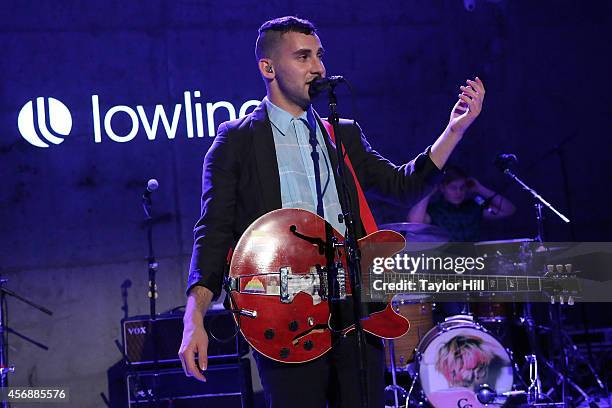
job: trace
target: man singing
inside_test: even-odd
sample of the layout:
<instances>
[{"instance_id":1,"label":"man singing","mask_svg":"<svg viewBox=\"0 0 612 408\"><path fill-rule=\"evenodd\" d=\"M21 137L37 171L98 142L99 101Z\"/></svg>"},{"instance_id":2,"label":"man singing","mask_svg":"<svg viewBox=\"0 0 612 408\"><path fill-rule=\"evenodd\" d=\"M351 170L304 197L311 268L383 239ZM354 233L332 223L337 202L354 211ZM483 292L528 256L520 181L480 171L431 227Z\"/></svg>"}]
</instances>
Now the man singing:
<instances>
[{"instance_id":1,"label":"man singing","mask_svg":"<svg viewBox=\"0 0 612 408\"><path fill-rule=\"evenodd\" d=\"M310 83L326 74L323 59L324 50L313 23L291 16L267 21L260 27L255 49L258 68L266 86L266 97L250 115L220 125L215 139L204 160L200 217L194 229L195 240L188 281L188 297L184 321L183 341L179 353L186 375L205 381L203 373L207 367L208 336L203 327L203 317L211 301L220 295L228 252L248 226L260 216L279 208L302 208L320 215L342 234L346 229L337 216L342 212L339 201L340 184L335 171L336 153L325 126L312 107L309 93ZM405 203L417 201L431 190L439 180L442 168L467 129L480 113L485 93L483 82L477 78L466 81L452 110L448 125L431 147L407 164L395 166L372 149L358 126L351 121L341 121L340 127L348 156L356 175L354 180L348 172L348 186L358 236L362 237L372 228L371 215L358 203L357 184L367 192ZM330 352L310 362L290 364L274 361L254 351L268 407L355 407L362 406L355 335L348 335L335 342ZM381 339L367 335L366 344L369 407L383 407L384 373L384 353Z\"/></svg>"}]
</instances>

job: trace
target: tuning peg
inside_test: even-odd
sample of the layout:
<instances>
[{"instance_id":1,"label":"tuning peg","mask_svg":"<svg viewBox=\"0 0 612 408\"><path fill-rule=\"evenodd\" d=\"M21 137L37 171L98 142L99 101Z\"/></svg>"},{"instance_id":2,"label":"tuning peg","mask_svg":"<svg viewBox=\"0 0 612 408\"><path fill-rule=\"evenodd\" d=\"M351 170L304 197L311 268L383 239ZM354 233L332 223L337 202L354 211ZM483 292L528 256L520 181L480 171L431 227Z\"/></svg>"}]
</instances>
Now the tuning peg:
<instances>
[{"instance_id":1,"label":"tuning peg","mask_svg":"<svg viewBox=\"0 0 612 408\"><path fill-rule=\"evenodd\" d=\"M553 305L555 304L555 300L554 296L550 296L550 304Z\"/></svg>"},{"instance_id":2,"label":"tuning peg","mask_svg":"<svg viewBox=\"0 0 612 408\"><path fill-rule=\"evenodd\" d=\"M570 306L573 306L574 305L575 301L573 296L569 296L567 304Z\"/></svg>"},{"instance_id":3,"label":"tuning peg","mask_svg":"<svg viewBox=\"0 0 612 408\"><path fill-rule=\"evenodd\" d=\"M557 264L556 266L555 264L556 270L559 274L562 274L564 272L564 268L563 265L559 264Z\"/></svg>"},{"instance_id":4,"label":"tuning peg","mask_svg":"<svg viewBox=\"0 0 612 408\"><path fill-rule=\"evenodd\" d=\"M568 274L571 274L573 269L573 265L571 264L567 264L566 263L565 268Z\"/></svg>"},{"instance_id":5,"label":"tuning peg","mask_svg":"<svg viewBox=\"0 0 612 408\"><path fill-rule=\"evenodd\" d=\"M559 296L559 301L560 305L563 305L564 303L564 299L562 295Z\"/></svg>"}]
</instances>

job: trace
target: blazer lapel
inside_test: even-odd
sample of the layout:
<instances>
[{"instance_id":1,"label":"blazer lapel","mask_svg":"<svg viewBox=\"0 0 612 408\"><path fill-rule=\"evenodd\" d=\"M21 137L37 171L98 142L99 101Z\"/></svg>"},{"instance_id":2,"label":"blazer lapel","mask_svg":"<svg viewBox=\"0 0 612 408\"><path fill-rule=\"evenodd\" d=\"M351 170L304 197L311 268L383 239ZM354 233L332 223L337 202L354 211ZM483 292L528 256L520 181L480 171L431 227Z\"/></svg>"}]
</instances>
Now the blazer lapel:
<instances>
[{"instance_id":1,"label":"blazer lapel","mask_svg":"<svg viewBox=\"0 0 612 408\"><path fill-rule=\"evenodd\" d=\"M259 190L262 196L264 208L262 212L266 213L282 207L279 172L271 124L268 117L264 102L259 104L252 114L251 128L254 153L256 157L257 169L259 180Z\"/></svg>"}]
</instances>

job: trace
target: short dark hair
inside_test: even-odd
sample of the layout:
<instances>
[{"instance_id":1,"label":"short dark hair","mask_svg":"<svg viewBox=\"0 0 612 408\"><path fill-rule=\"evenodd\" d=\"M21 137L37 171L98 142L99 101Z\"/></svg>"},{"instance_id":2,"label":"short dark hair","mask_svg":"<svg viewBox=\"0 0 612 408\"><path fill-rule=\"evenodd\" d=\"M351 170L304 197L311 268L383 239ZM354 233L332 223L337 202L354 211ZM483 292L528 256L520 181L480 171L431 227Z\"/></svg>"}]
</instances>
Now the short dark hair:
<instances>
[{"instance_id":1,"label":"short dark hair","mask_svg":"<svg viewBox=\"0 0 612 408\"><path fill-rule=\"evenodd\" d=\"M283 34L290 32L295 32L310 35L316 34L316 27L310 21L293 16L286 16L267 21L261 25L258 31L258 37L256 42L255 53L257 61L268 56L272 50L278 43Z\"/></svg>"},{"instance_id":2,"label":"short dark hair","mask_svg":"<svg viewBox=\"0 0 612 408\"><path fill-rule=\"evenodd\" d=\"M467 173L459 167L452 165L448 165L444 171L441 183L443 185L447 185L452 182L458 180L463 179L467 179L468 177Z\"/></svg>"}]
</instances>

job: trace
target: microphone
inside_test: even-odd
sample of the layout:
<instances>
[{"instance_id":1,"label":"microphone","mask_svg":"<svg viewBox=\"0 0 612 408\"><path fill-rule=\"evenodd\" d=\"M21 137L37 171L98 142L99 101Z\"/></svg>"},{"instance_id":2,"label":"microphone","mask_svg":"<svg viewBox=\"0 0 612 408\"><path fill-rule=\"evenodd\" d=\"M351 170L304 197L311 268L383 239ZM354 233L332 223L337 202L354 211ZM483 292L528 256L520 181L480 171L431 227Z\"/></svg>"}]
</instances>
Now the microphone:
<instances>
[{"instance_id":1,"label":"microphone","mask_svg":"<svg viewBox=\"0 0 612 408\"><path fill-rule=\"evenodd\" d=\"M507 153L502 153L497 155L494 161L494 165L500 169L502 171L506 170L514 164L518 162L518 158L515 154Z\"/></svg>"},{"instance_id":2,"label":"microphone","mask_svg":"<svg viewBox=\"0 0 612 408\"><path fill-rule=\"evenodd\" d=\"M521 390L510 391L499 393L496 392L492 387L487 384L481 384L478 389L475 393L477 398L480 403L484 404L488 404L495 403L497 404L505 402L503 398L513 397L526 394L526 392Z\"/></svg>"},{"instance_id":3,"label":"microphone","mask_svg":"<svg viewBox=\"0 0 612 408\"><path fill-rule=\"evenodd\" d=\"M330 77L317 78L310 83L309 92L309 97L314 98L322 92L330 88L334 88L338 83L345 82L345 79L341 76L328 76Z\"/></svg>"},{"instance_id":4,"label":"microphone","mask_svg":"<svg viewBox=\"0 0 612 408\"><path fill-rule=\"evenodd\" d=\"M479 402L483 404L488 404L494 402L497 396L497 394L493 388L487 384L481 384L476 392L476 396Z\"/></svg>"},{"instance_id":5,"label":"microphone","mask_svg":"<svg viewBox=\"0 0 612 408\"><path fill-rule=\"evenodd\" d=\"M157 180L155 179L151 179L149 180L148 180L146 189L145 190L143 196L148 197L150 196L152 192L153 192L159 188L159 184Z\"/></svg>"}]
</instances>

